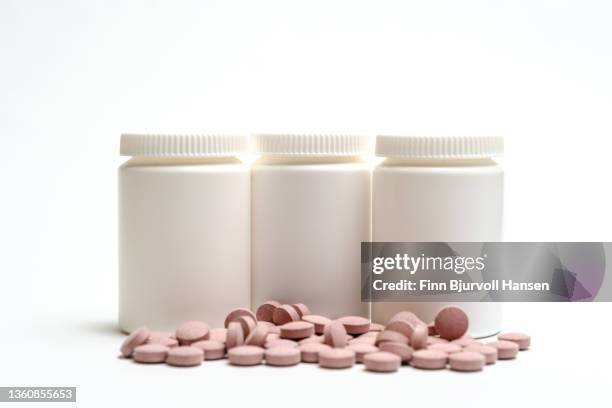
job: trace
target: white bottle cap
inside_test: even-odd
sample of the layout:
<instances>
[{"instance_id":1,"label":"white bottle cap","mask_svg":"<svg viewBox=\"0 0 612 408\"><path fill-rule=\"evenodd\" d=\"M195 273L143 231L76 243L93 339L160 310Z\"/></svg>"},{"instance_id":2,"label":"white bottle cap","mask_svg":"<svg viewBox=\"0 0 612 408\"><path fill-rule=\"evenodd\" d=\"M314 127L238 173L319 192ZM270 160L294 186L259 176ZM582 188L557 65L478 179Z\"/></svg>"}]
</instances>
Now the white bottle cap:
<instances>
[{"instance_id":1,"label":"white bottle cap","mask_svg":"<svg viewBox=\"0 0 612 408\"><path fill-rule=\"evenodd\" d=\"M379 135L376 139L376 155L384 157L412 159L473 159L486 158L503 155L504 146L502 137L496 136L383 136Z\"/></svg>"},{"instance_id":2,"label":"white bottle cap","mask_svg":"<svg viewBox=\"0 0 612 408\"><path fill-rule=\"evenodd\" d=\"M364 155L370 153L371 145L369 136L360 135L340 135L318 134L255 134L252 138L252 146L255 154L275 156L355 156Z\"/></svg>"},{"instance_id":3,"label":"white bottle cap","mask_svg":"<svg viewBox=\"0 0 612 408\"><path fill-rule=\"evenodd\" d=\"M121 134L120 154L123 156L143 156L166 157L231 157L247 153L248 151L248 137L236 135L180 135L158 134Z\"/></svg>"}]
</instances>

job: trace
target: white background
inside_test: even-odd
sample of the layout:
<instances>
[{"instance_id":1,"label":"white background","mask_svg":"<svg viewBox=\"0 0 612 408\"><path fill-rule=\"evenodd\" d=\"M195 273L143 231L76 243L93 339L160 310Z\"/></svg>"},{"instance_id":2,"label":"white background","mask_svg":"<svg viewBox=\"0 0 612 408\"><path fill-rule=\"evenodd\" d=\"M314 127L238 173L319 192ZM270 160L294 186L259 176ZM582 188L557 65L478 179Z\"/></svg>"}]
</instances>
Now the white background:
<instances>
[{"instance_id":1,"label":"white background","mask_svg":"<svg viewBox=\"0 0 612 408\"><path fill-rule=\"evenodd\" d=\"M391 376L366 374L360 368L347 372L329 372L308 366L285 370L262 367L242 370L214 362L193 370L138 366L115 358L121 336L116 329L116 175L119 135L123 132L238 132L267 131L438 134L498 134L506 137L505 239L520 241L612 241L610 158L612 127L612 8L607 1L230 1L0 1L0 289L0 336L4 354L0 363L0 385L77 385L79 402L85 406L119 403L161 404L221 402L228 404L276 405L292 398L297 405L330 404L372 405L378 402L512 406L523 405L609 405L609 369L610 304L509 304L504 327L531 332L535 346L514 362L501 364L474 375L406 370Z\"/></svg>"}]
</instances>

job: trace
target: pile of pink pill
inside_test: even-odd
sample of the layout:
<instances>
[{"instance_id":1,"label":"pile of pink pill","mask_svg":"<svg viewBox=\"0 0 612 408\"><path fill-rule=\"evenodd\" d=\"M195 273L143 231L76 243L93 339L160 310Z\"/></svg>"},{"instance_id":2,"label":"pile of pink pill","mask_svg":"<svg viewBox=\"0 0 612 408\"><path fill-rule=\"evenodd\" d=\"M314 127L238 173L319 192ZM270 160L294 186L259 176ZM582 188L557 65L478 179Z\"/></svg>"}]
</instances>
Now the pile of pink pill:
<instances>
[{"instance_id":1,"label":"pile of pink pill","mask_svg":"<svg viewBox=\"0 0 612 408\"><path fill-rule=\"evenodd\" d=\"M124 341L120 350L123 357L130 358L139 363L164 363L174 366L187 367L200 365L204 361L227 358L230 364L237 366L252 366L264 363L271 366L291 366L301 363L317 363L321 367L333 369L349 368L361 362L367 370L377 372L395 372L403 365L428 370L448 368L460 372L479 371L498 360L514 359L520 351L530 347L530 336L520 333L505 333L498 335L498 340L483 344L467 335L469 320L465 312L457 306L448 306L441 309L433 322L428 325L411 312L403 311L393 316L385 327L360 316L348 316L333 320L324 316L312 314L305 304L284 304L271 300L259 306L255 314L247 308L235 309L226 316L224 328L211 328L203 321L188 321L179 326L174 333L153 332L144 327L137 328Z\"/></svg>"}]
</instances>

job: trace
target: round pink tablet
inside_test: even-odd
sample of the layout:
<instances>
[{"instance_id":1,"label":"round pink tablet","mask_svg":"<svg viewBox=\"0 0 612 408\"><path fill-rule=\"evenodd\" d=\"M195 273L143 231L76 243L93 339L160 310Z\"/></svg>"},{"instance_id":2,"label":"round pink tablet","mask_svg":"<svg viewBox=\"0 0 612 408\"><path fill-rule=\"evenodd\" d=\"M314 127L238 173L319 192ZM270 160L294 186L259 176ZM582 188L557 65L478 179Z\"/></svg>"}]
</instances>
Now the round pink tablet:
<instances>
[{"instance_id":1,"label":"round pink tablet","mask_svg":"<svg viewBox=\"0 0 612 408\"><path fill-rule=\"evenodd\" d=\"M497 336L499 340L510 341L518 344L520 350L527 350L530 346L530 336L522 333L512 332L507 333L502 333Z\"/></svg>"},{"instance_id":2,"label":"round pink tablet","mask_svg":"<svg viewBox=\"0 0 612 408\"><path fill-rule=\"evenodd\" d=\"M166 359L169 348L160 344L145 344L136 347L133 351L132 356L135 361L141 363L163 363Z\"/></svg>"},{"instance_id":3,"label":"round pink tablet","mask_svg":"<svg viewBox=\"0 0 612 408\"><path fill-rule=\"evenodd\" d=\"M385 328L385 326L381 324L377 323L372 323L371 322L369 331L372 332L379 332L384 330Z\"/></svg>"},{"instance_id":4,"label":"round pink tablet","mask_svg":"<svg viewBox=\"0 0 612 408\"><path fill-rule=\"evenodd\" d=\"M379 333L376 338L375 343L377 346L381 343L386 341L397 342L407 344L409 343L409 339L401 333L394 331L386 330Z\"/></svg>"},{"instance_id":5,"label":"round pink tablet","mask_svg":"<svg viewBox=\"0 0 612 408\"><path fill-rule=\"evenodd\" d=\"M452 340L460 338L468 331L469 321L467 314L460 307L454 306L446 306L439 311L435 318L435 329L439 336L448 340Z\"/></svg>"},{"instance_id":6,"label":"round pink tablet","mask_svg":"<svg viewBox=\"0 0 612 408\"><path fill-rule=\"evenodd\" d=\"M236 321L240 323L242 327L245 338L246 338L257 325L257 323L252 317L244 315L245 316L239 316L233 321Z\"/></svg>"},{"instance_id":7,"label":"round pink tablet","mask_svg":"<svg viewBox=\"0 0 612 408\"><path fill-rule=\"evenodd\" d=\"M169 337L155 336L157 337L151 337L147 340L146 344L154 344L161 345L167 347L175 347L179 345L179 343L177 339Z\"/></svg>"},{"instance_id":8,"label":"round pink tablet","mask_svg":"<svg viewBox=\"0 0 612 408\"><path fill-rule=\"evenodd\" d=\"M214 340L204 340L194 343L192 343L191 346L202 350L204 354L204 361L212 360L216 360L225 357L225 344L221 342Z\"/></svg>"},{"instance_id":9,"label":"round pink tablet","mask_svg":"<svg viewBox=\"0 0 612 408\"><path fill-rule=\"evenodd\" d=\"M411 337L410 338L410 345L414 350L418 350L427 347L428 332L428 328L424 325L420 324L415 327Z\"/></svg>"},{"instance_id":10,"label":"round pink tablet","mask_svg":"<svg viewBox=\"0 0 612 408\"><path fill-rule=\"evenodd\" d=\"M392 321L399 320L404 320L410 322L414 327L418 324L424 324L420 318L418 318L418 316L413 313L409 311L401 311L392 316L388 323L391 323Z\"/></svg>"},{"instance_id":11,"label":"round pink tablet","mask_svg":"<svg viewBox=\"0 0 612 408\"><path fill-rule=\"evenodd\" d=\"M380 351L388 352L399 356L402 362L406 363L410 361L414 352L413 348L404 343L394 342L384 342L379 345Z\"/></svg>"},{"instance_id":12,"label":"round pink tablet","mask_svg":"<svg viewBox=\"0 0 612 408\"><path fill-rule=\"evenodd\" d=\"M344 326L347 333L351 335L360 335L366 333L370 330L370 320L366 318L359 316L346 316L338 319Z\"/></svg>"},{"instance_id":13,"label":"round pink tablet","mask_svg":"<svg viewBox=\"0 0 612 408\"><path fill-rule=\"evenodd\" d=\"M498 350L494 347L488 346L477 344L479 345L471 345L464 348L464 352L465 351L477 352L481 354L485 357L485 364L493 364L497 361L498 357Z\"/></svg>"},{"instance_id":14,"label":"round pink tablet","mask_svg":"<svg viewBox=\"0 0 612 408\"><path fill-rule=\"evenodd\" d=\"M352 367L355 363L356 359L355 352L346 348L338 349L340 348L334 348L327 350L323 350L319 352L319 367L339 369L342 368L348 368Z\"/></svg>"},{"instance_id":15,"label":"round pink tablet","mask_svg":"<svg viewBox=\"0 0 612 408\"><path fill-rule=\"evenodd\" d=\"M187 321L179 326L176 330L176 337L181 345L189 345L192 343L203 340L208 340L210 332L209 327L205 322L199 321Z\"/></svg>"},{"instance_id":16,"label":"round pink tablet","mask_svg":"<svg viewBox=\"0 0 612 408\"><path fill-rule=\"evenodd\" d=\"M227 329L225 328L214 328L210 330L209 340L213 340L218 341L225 343L227 339Z\"/></svg>"},{"instance_id":17,"label":"round pink tablet","mask_svg":"<svg viewBox=\"0 0 612 408\"><path fill-rule=\"evenodd\" d=\"M512 359L516 357L518 353L519 349L519 344L512 342L503 340L499 340L485 344L488 346L495 347L498 352L498 359L502 360L505 359Z\"/></svg>"},{"instance_id":18,"label":"round pink tablet","mask_svg":"<svg viewBox=\"0 0 612 408\"><path fill-rule=\"evenodd\" d=\"M446 367L447 362L448 358L448 354L442 351L427 349L422 349L414 352L411 361L411 365L416 368L425 369L441 369Z\"/></svg>"},{"instance_id":19,"label":"round pink tablet","mask_svg":"<svg viewBox=\"0 0 612 408\"><path fill-rule=\"evenodd\" d=\"M306 315L310 315L311 314L309 309L305 304L301 303L297 303L291 305L298 314L300 318L301 318Z\"/></svg>"},{"instance_id":20,"label":"round pink tablet","mask_svg":"<svg viewBox=\"0 0 612 408\"><path fill-rule=\"evenodd\" d=\"M306 343L297 346L301 353L301 361L309 363L317 363L319 358L319 351L331 349L331 347L325 344L321 343Z\"/></svg>"},{"instance_id":21,"label":"round pink tablet","mask_svg":"<svg viewBox=\"0 0 612 408\"><path fill-rule=\"evenodd\" d=\"M166 359L166 363L170 365L184 367L200 365L203 362L204 354L202 350L198 348L190 346L180 346L168 349L168 353Z\"/></svg>"},{"instance_id":22,"label":"round pink tablet","mask_svg":"<svg viewBox=\"0 0 612 408\"><path fill-rule=\"evenodd\" d=\"M429 345L441 343L448 343L449 341L445 339L443 339L439 337L432 336L428 336L427 343Z\"/></svg>"},{"instance_id":23,"label":"round pink tablet","mask_svg":"<svg viewBox=\"0 0 612 408\"><path fill-rule=\"evenodd\" d=\"M229 323L233 321L240 316L248 316L254 320L255 321L257 321L256 315L252 313L249 309L245 308L238 308L233 310L227 315L224 323L224 327L227 328L229 327Z\"/></svg>"},{"instance_id":24,"label":"round pink tablet","mask_svg":"<svg viewBox=\"0 0 612 408\"><path fill-rule=\"evenodd\" d=\"M323 334L325 326L331 323L333 321L332 320L324 316L316 315L306 315L302 316L302 321L306 321L312 323L315 327L315 333L318 334Z\"/></svg>"},{"instance_id":25,"label":"round pink tablet","mask_svg":"<svg viewBox=\"0 0 612 408\"><path fill-rule=\"evenodd\" d=\"M268 300L258 307L256 311L256 318L258 321L273 322L273 314L275 309L281 305L280 303L274 300Z\"/></svg>"},{"instance_id":26,"label":"round pink tablet","mask_svg":"<svg viewBox=\"0 0 612 408\"><path fill-rule=\"evenodd\" d=\"M242 327L240 323L236 321L233 321L229 323L227 334L226 345L227 351L233 348L244 344L244 333Z\"/></svg>"},{"instance_id":27,"label":"round pink tablet","mask_svg":"<svg viewBox=\"0 0 612 408\"><path fill-rule=\"evenodd\" d=\"M278 340L274 340L266 341L266 342L264 346L266 349L280 347L298 348L298 343L292 340L284 339L276 339Z\"/></svg>"},{"instance_id":28,"label":"round pink tablet","mask_svg":"<svg viewBox=\"0 0 612 408\"><path fill-rule=\"evenodd\" d=\"M170 339L176 339L175 335L174 333L166 332L155 331L151 331L148 338L148 343L149 343L159 344L155 341L162 339L164 340L169 338Z\"/></svg>"},{"instance_id":29,"label":"round pink tablet","mask_svg":"<svg viewBox=\"0 0 612 408\"><path fill-rule=\"evenodd\" d=\"M120 348L121 354L125 357L130 357L136 347L142 345L146 343L150 335L150 331L147 327L143 326L138 328L128 335L123 342Z\"/></svg>"},{"instance_id":30,"label":"round pink tablet","mask_svg":"<svg viewBox=\"0 0 612 408\"><path fill-rule=\"evenodd\" d=\"M273 323L277 325L282 325L289 322L296 321L300 320L300 317L298 313L292 306L287 304L283 304L275 309L273 316Z\"/></svg>"},{"instance_id":31,"label":"round pink tablet","mask_svg":"<svg viewBox=\"0 0 612 408\"><path fill-rule=\"evenodd\" d=\"M273 347L266 350L265 353L266 364L274 366L290 366L295 365L299 363L301 359L301 354L300 350L296 347L280 347L276 346L278 347Z\"/></svg>"},{"instance_id":32,"label":"round pink tablet","mask_svg":"<svg viewBox=\"0 0 612 408\"><path fill-rule=\"evenodd\" d=\"M249 345L261 347L265 344L269 329L265 326L257 325L250 333L245 340L245 345Z\"/></svg>"},{"instance_id":33,"label":"round pink tablet","mask_svg":"<svg viewBox=\"0 0 612 408\"><path fill-rule=\"evenodd\" d=\"M324 342L324 336L320 335L319 336L315 335L308 337L303 339L298 342L299 345L311 343L316 343L323 344Z\"/></svg>"},{"instance_id":34,"label":"round pink tablet","mask_svg":"<svg viewBox=\"0 0 612 408\"><path fill-rule=\"evenodd\" d=\"M364 344L375 345L376 341L376 337L374 336L360 336L353 339L349 340L348 344L350 345L355 344Z\"/></svg>"},{"instance_id":35,"label":"round pink tablet","mask_svg":"<svg viewBox=\"0 0 612 408\"><path fill-rule=\"evenodd\" d=\"M485 364L485 357L481 353L475 352L465 351L461 351L463 352L454 353L449 356L449 365L450 369L457 371L469 372L474 371L481 371Z\"/></svg>"},{"instance_id":36,"label":"round pink tablet","mask_svg":"<svg viewBox=\"0 0 612 408\"><path fill-rule=\"evenodd\" d=\"M266 337L266 342L275 340L279 340L280 339L280 335L276 333L270 333L270 331Z\"/></svg>"},{"instance_id":37,"label":"round pink tablet","mask_svg":"<svg viewBox=\"0 0 612 408\"><path fill-rule=\"evenodd\" d=\"M346 330L343 324L339 321L334 321L326 326L324 332L324 343L332 347L337 348L345 347L348 342Z\"/></svg>"},{"instance_id":38,"label":"round pink tablet","mask_svg":"<svg viewBox=\"0 0 612 408\"><path fill-rule=\"evenodd\" d=\"M386 326L385 330L396 332L401 334L410 339L415 329L415 325L408 321L400 319L395 319L397 320L390 321L388 325Z\"/></svg>"},{"instance_id":39,"label":"round pink tablet","mask_svg":"<svg viewBox=\"0 0 612 408\"><path fill-rule=\"evenodd\" d=\"M346 349L351 350L355 353L355 358L357 363L362 363L365 355L371 353L377 352L380 350L375 346L370 344L362 343L358 343L354 344L351 344L346 347Z\"/></svg>"},{"instance_id":40,"label":"round pink tablet","mask_svg":"<svg viewBox=\"0 0 612 408\"><path fill-rule=\"evenodd\" d=\"M428 346L427 348L431 350L434 350L444 352L448 354L459 352L460 352L464 349L460 346L455 344L449 343L436 343L438 344L433 344Z\"/></svg>"},{"instance_id":41,"label":"round pink tablet","mask_svg":"<svg viewBox=\"0 0 612 408\"><path fill-rule=\"evenodd\" d=\"M387 352L382 351L380 352L370 353L364 356L363 362L367 370L377 372L394 372L398 370L401 365L401 358L394 354Z\"/></svg>"},{"instance_id":42,"label":"round pink tablet","mask_svg":"<svg viewBox=\"0 0 612 408\"><path fill-rule=\"evenodd\" d=\"M286 323L280 327L280 337L287 339L304 339L308 337L313 336L315 332L314 324L304 321L296 321L292 322Z\"/></svg>"},{"instance_id":43,"label":"round pink tablet","mask_svg":"<svg viewBox=\"0 0 612 408\"><path fill-rule=\"evenodd\" d=\"M264 349L260 347L254 346L243 345L235 347L228 351L228 357L230 364L234 365L243 366L251 366L260 364L262 362L264 354Z\"/></svg>"},{"instance_id":44,"label":"round pink tablet","mask_svg":"<svg viewBox=\"0 0 612 408\"><path fill-rule=\"evenodd\" d=\"M465 335L460 338L451 341L452 344L454 344L458 345L462 347L466 347L474 345L479 345L483 344L469 336L470 335Z\"/></svg>"}]
</instances>

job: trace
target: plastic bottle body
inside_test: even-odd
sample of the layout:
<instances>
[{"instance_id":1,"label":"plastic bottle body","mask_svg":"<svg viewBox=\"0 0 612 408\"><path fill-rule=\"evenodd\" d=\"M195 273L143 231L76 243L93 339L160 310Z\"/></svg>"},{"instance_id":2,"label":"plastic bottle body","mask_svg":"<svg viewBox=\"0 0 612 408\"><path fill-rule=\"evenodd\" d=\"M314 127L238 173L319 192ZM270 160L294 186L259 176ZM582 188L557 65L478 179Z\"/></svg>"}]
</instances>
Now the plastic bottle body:
<instances>
[{"instance_id":1,"label":"plastic bottle body","mask_svg":"<svg viewBox=\"0 0 612 408\"><path fill-rule=\"evenodd\" d=\"M360 242L370 240L371 233L370 222L371 167L356 157L313 157L269 158L263 157L253 164L252 171L252 251L253 307L269 299L291 303L302 302L312 307L314 313L335 317L346 315L357 315L368 316L368 303L361 302L360 281Z\"/></svg>"},{"instance_id":2,"label":"plastic bottle body","mask_svg":"<svg viewBox=\"0 0 612 408\"><path fill-rule=\"evenodd\" d=\"M373 170L373 241L386 242L425 242L500 241L502 237L503 173L501 166L491 159L465 160L438 160L434 161L387 159ZM465 303L459 303L470 315L470 334L476 337L492 335L500 330L502 305L498 303ZM397 311L410 310L416 313L426 322L432 321L436 313L446 303L438 302L412 302L408 303L376 302L371 304L373 321L384 323Z\"/></svg>"},{"instance_id":3,"label":"plastic bottle body","mask_svg":"<svg viewBox=\"0 0 612 408\"><path fill-rule=\"evenodd\" d=\"M203 320L214 326L222 325L225 313L235 307L244 307L250 305L250 170L236 158L136 158L129 160L119 168L119 322L121 329L128 332L141 325L146 325L155 330L173 330L181 322L192 319Z\"/></svg>"}]
</instances>

